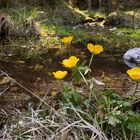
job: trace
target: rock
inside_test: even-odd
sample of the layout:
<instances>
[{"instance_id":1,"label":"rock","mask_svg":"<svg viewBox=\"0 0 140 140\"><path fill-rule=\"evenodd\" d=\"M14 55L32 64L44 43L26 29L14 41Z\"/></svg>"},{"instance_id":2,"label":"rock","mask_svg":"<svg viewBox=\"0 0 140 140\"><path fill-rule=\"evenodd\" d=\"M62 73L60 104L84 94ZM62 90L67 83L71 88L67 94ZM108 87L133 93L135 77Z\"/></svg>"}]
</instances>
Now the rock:
<instances>
[{"instance_id":1,"label":"rock","mask_svg":"<svg viewBox=\"0 0 140 140\"><path fill-rule=\"evenodd\" d=\"M132 15L132 13L129 13L121 12L120 11L116 13L115 12L108 16L105 21L104 25L109 26L122 27L135 28L139 28L140 26L140 24L139 20L140 22L140 16L139 18L138 14L134 14L134 11Z\"/></svg>"},{"instance_id":2,"label":"rock","mask_svg":"<svg viewBox=\"0 0 140 140\"><path fill-rule=\"evenodd\" d=\"M133 48L129 50L124 54L123 59L124 57L124 61L126 64L127 65L132 68L133 67L140 67L140 48Z\"/></svg>"}]
</instances>

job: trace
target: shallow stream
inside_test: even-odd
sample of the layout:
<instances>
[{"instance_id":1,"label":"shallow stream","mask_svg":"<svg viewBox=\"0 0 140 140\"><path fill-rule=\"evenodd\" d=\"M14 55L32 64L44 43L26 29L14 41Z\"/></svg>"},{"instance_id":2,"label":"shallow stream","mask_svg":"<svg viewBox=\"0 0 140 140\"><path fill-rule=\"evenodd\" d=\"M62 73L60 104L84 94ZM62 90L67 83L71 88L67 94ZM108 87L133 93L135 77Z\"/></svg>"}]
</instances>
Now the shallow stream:
<instances>
[{"instance_id":1,"label":"shallow stream","mask_svg":"<svg viewBox=\"0 0 140 140\"><path fill-rule=\"evenodd\" d=\"M27 106L28 103L37 101L36 100L36 99L32 93L36 95L40 98L43 98L45 96L50 96L52 92L57 91L56 85L56 81L53 77L51 73L56 70L62 69L66 69L60 64L62 60L67 58L69 54L63 54L62 55L60 51L57 52L58 56L53 53L55 53L53 49L52 48L51 55L53 54L52 58L48 57L42 59L42 61L25 61L20 58L15 58L15 56L10 56L10 55L7 57L12 57L6 62L1 61L0 64L1 75L0 78L0 104L1 106L10 105L18 108L22 108L23 106ZM127 75L126 72L128 68L124 63L122 57L123 53L118 52L114 52L110 54L106 54L106 52L103 53L98 55L94 57L93 63L91 66L92 71L92 75L98 80L103 81L101 82L105 83L104 90L112 90L120 94L125 94L129 89L132 84ZM89 61L91 55L87 50L87 48L74 47L71 55L75 55L80 58L81 63L84 59L85 60ZM65 80L70 83L70 79L71 75L69 74L67 79ZM81 87L83 86L81 83ZM14 59L11 58L14 57Z\"/></svg>"}]
</instances>

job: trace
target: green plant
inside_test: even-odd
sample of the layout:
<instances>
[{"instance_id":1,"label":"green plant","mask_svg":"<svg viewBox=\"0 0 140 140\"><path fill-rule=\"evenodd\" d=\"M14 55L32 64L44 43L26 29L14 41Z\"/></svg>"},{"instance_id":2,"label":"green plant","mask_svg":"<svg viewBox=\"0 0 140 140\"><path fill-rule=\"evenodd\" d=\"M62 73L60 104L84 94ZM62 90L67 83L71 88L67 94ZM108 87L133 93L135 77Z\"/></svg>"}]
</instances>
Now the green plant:
<instances>
[{"instance_id":1,"label":"green plant","mask_svg":"<svg viewBox=\"0 0 140 140\"><path fill-rule=\"evenodd\" d=\"M74 82L71 87L64 83L64 86L61 92L63 96L62 101L64 106L74 108L80 110L78 111L82 111L78 114L87 121L91 123L92 123L92 119L96 117L96 121L97 121L101 129L106 135L109 139L110 137L111 130L115 137L119 138L123 137L126 140L130 137L133 139L134 135L139 135L139 131L140 123L138 123L140 115L139 114L134 112L132 107L131 100L124 98L117 94L111 91L108 91L104 92L99 89L99 85L102 85L103 83L97 80L93 77L91 77L90 72L91 72L90 67L91 64L93 59L93 54L97 54L103 51L103 47L100 45L94 45L89 43L87 46L88 50L92 53L92 56L88 66L85 66L84 63L82 65L75 63L72 59L72 62L68 59L63 60L63 63L62 63L65 67L72 68L72 77L73 81L77 80L78 81L82 78L84 81L86 85L88 94L88 98L84 96L77 91L77 87L76 87ZM86 79L85 74L88 74L88 79ZM87 118L85 114L87 114L91 116ZM70 111L71 114L74 114L74 111ZM84 114L80 113L84 111ZM119 132L121 131L122 133Z\"/></svg>"},{"instance_id":2,"label":"green plant","mask_svg":"<svg viewBox=\"0 0 140 140\"><path fill-rule=\"evenodd\" d=\"M33 20L38 17L38 9L37 8L33 8L29 9L24 7L25 8L19 9L17 10L16 8L16 10L12 9L12 13L11 16L13 20L14 22L15 20L15 24L19 26L19 27L25 25L23 24L27 24L27 22L31 22Z\"/></svg>"}]
</instances>

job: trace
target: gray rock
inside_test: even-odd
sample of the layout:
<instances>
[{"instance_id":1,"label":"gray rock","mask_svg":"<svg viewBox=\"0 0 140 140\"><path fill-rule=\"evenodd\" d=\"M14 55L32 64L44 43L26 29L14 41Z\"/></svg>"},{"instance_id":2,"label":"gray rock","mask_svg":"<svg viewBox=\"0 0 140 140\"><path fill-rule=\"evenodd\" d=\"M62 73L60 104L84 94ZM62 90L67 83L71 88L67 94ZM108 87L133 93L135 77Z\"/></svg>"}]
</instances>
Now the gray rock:
<instances>
[{"instance_id":1,"label":"gray rock","mask_svg":"<svg viewBox=\"0 0 140 140\"><path fill-rule=\"evenodd\" d=\"M126 64L127 65L132 68L133 67L140 67L140 48L133 48L129 50L124 54L123 59L124 57L124 61Z\"/></svg>"}]
</instances>

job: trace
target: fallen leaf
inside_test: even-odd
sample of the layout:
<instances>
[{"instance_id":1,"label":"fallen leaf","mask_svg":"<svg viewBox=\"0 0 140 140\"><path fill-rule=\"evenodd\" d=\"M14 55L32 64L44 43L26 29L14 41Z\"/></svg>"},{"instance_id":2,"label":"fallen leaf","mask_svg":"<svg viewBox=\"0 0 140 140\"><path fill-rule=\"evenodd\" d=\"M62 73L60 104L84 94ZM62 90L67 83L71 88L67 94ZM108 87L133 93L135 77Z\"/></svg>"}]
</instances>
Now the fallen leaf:
<instances>
[{"instance_id":1,"label":"fallen leaf","mask_svg":"<svg viewBox=\"0 0 140 140\"><path fill-rule=\"evenodd\" d=\"M40 70L44 68L44 66L39 64L37 64L34 66L34 70Z\"/></svg>"},{"instance_id":2,"label":"fallen leaf","mask_svg":"<svg viewBox=\"0 0 140 140\"><path fill-rule=\"evenodd\" d=\"M42 79L39 77L37 77L36 82L40 81Z\"/></svg>"},{"instance_id":3,"label":"fallen leaf","mask_svg":"<svg viewBox=\"0 0 140 140\"><path fill-rule=\"evenodd\" d=\"M25 61L19 60L17 61L16 62L16 63L23 64L25 63Z\"/></svg>"},{"instance_id":4,"label":"fallen leaf","mask_svg":"<svg viewBox=\"0 0 140 140\"><path fill-rule=\"evenodd\" d=\"M18 91L19 88L17 87L11 87L10 90L11 92L15 92Z\"/></svg>"},{"instance_id":5,"label":"fallen leaf","mask_svg":"<svg viewBox=\"0 0 140 140\"><path fill-rule=\"evenodd\" d=\"M56 96L58 92L54 91L52 91L51 94L52 96Z\"/></svg>"},{"instance_id":6,"label":"fallen leaf","mask_svg":"<svg viewBox=\"0 0 140 140\"><path fill-rule=\"evenodd\" d=\"M93 79L96 84L100 86L105 86L105 82L104 84L103 82L98 80L94 78L95 79Z\"/></svg>"},{"instance_id":7,"label":"fallen leaf","mask_svg":"<svg viewBox=\"0 0 140 140\"><path fill-rule=\"evenodd\" d=\"M9 84L11 81L11 79L7 77L2 77L4 78L0 79L0 85L2 85Z\"/></svg>"}]
</instances>

